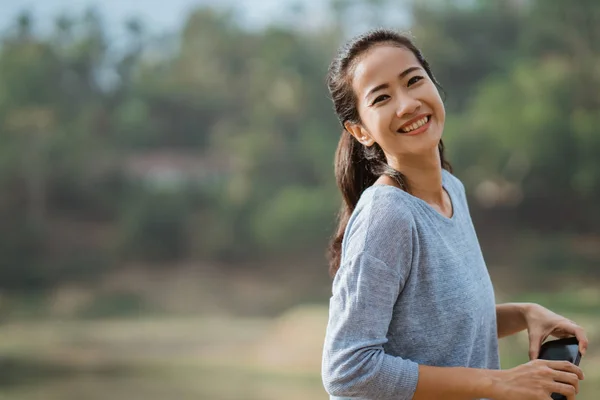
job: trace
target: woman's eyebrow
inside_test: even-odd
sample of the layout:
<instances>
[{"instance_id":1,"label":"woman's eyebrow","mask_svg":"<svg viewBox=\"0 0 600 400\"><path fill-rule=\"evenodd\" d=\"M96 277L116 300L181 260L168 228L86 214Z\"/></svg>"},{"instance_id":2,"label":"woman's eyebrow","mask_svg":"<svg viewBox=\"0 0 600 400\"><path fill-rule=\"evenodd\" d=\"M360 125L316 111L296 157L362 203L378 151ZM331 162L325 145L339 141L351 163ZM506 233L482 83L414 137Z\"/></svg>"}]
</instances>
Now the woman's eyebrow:
<instances>
[{"instance_id":1,"label":"woman's eyebrow","mask_svg":"<svg viewBox=\"0 0 600 400\"><path fill-rule=\"evenodd\" d=\"M368 92L365 96L365 100L367 98L376 92L385 89L389 88L389 84L387 83L383 83L376 86L370 90ZM410 73L416 70L422 69L422 68L418 66L414 66L408 68L399 74L398 78L401 79L403 78Z\"/></svg>"}]
</instances>

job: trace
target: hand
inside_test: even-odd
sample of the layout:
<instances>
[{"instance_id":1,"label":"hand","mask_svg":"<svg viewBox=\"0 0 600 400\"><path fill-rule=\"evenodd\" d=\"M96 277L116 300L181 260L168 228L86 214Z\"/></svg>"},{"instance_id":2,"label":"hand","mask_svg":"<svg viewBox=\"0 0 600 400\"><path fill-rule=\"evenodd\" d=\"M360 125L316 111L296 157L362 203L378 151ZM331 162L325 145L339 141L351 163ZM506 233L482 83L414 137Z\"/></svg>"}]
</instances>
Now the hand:
<instances>
[{"instance_id":1,"label":"hand","mask_svg":"<svg viewBox=\"0 0 600 400\"><path fill-rule=\"evenodd\" d=\"M551 361L538 359L508 370L492 371L493 391L491 398L495 400L549 400L552 393L558 393L566 396L568 400L575 400L575 395L579 390L579 380L584 378L581 369L568 361Z\"/></svg>"},{"instance_id":2,"label":"hand","mask_svg":"<svg viewBox=\"0 0 600 400\"><path fill-rule=\"evenodd\" d=\"M574 322L559 315L537 304L529 304L525 311L524 315L527 327L529 338L529 357L531 361L537 359L541 345L550 335L559 338L574 336L579 340L579 352L584 355L588 346L588 340L583 328L578 325Z\"/></svg>"}]
</instances>

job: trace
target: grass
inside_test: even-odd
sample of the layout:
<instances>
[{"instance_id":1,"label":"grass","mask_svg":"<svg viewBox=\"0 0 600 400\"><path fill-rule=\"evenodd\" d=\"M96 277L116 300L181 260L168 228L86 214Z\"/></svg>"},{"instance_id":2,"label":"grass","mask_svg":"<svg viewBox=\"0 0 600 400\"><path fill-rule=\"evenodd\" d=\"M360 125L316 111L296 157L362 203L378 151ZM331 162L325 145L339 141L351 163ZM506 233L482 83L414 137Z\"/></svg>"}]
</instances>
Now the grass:
<instances>
[{"instance_id":1,"label":"grass","mask_svg":"<svg viewBox=\"0 0 600 400\"><path fill-rule=\"evenodd\" d=\"M0 362L0 399L30 400L42 398L46 400L95 399L140 399L149 400L170 398L185 399L274 399L284 397L293 399L326 398L321 387L318 364L319 360L322 324L317 328L309 320L322 317L324 309L316 311L304 309L277 319L255 318L156 318L62 321L26 321L7 323L0 327L0 354L7 362ZM302 319L303 323L301 335L314 328L311 356L308 362L305 355L286 348L294 338L284 345L282 336L291 330L288 319L293 314ZM277 343L278 349L269 349L269 342ZM296 340L305 344L301 352L307 347L306 340Z\"/></svg>"},{"instance_id":2,"label":"grass","mask_svg":"<svg viewBox=\"0 0 600 400\"><path fill-rule=\"evenodd\" d=\"M320 356L327 314L326 306L306 306L293 309L277 318L197 317L180 318L162 317L129 319L12 321L0 326L0 399L25 400L125 399L129 400L188 399L224 400L327 399L320 380ZM569 300L566 315L587 328L593 345L600 335L600 324L593 303L596 295L590 294L564 294ZM586 374L578 400L596 400L600 391L600 353L592 346L581 364ZM527 361L527 336L520 334L501 341L502 368L509 368ZM555 301L555 296L530 295L528 300Z\"/></svg>"}]
</instances>

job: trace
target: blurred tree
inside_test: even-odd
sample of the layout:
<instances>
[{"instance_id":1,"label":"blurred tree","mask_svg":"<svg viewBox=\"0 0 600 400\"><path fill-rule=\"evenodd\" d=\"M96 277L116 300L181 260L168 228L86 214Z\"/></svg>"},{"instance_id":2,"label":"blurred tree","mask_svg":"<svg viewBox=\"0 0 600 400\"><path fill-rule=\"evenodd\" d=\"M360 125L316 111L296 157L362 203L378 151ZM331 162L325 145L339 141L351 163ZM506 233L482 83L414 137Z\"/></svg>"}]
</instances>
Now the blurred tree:
<instances>
[{"instance_id":1,"label":"blurred tree","mask_svg":"<svg viewBox=\"0 0 600 400\"><path fill-rule=\"evenodd\" d=\"M118 38L105 26L100 13L92 9L77 17L58 16L49 35L37 36L33 16L24 12L3 35L0 50L0 178L2 227L0 231L0 289L36 287L102 273L116 263L139 261L158 267L182 258L247 262L253 258L284 257L312 251L322 255L340 198L334 184L332 161L340 130L324 83L327 68L340 41L364 26L383 25L410 28L448 94L445 137L453 164L473 195L472 209L505 224L518 220L522 227L592 230L600 221L600 168L598 127L600 34L594 23L600 19L600 2L579 0L576 7L567 2L521 1L408 1L398 4L383 0L332 0L329 4L336 18L332 24L308 32L281 23L254 30L243 29L233 11L217 11L206 7L191 11L179 31L156 38L143 20L129 19ZM508 210L515 219L503 218Z\"/></svg>"},{"instance_id":2,"label":"blurred tree","mask_svg":"<svg viewBox=\"0 0 600 400\"><path fill-rule=\"evenodd\" d=\"M520 10L508 7L502 2L490 2L484 1L469 5L452 2L426 2L416 1L412 4L414 21L411 30L432 67L434 73L447 94L446 105L450 112L461 112L481 81L486 77L507 69L517 57L518 46L517 45L522 29Z\"/></svg>"},{"instance_id":3,"label":"blurred tree","mask_svg":"<svg viewBox=\"0 0 600 400\"><path fill-rule=\"evenodd\" d=\"M597 3L581 2L580 7L574 7L556 1L550 6L534 1L529 11L532 16L523 32L520 48L521 56L508 71L507 75L499 75L488 78L478 88L466 116L467 126L463 125L465 135L459 142L476 141L480 154L465 154L461 156L462 163L482 166L481 176L494 177L517 184L525 200L520 207L522 218L536 225L558 229L593 229L600 221L600 214L595 209L581 206L600 199L600 164L599 160L600 142L597 135L600 80L595 70L599 60L598 33L592 26L593 16L600 16ZM524 169L516 175L509 165L516 155L524 159Z\"/></svg>"}]
</instances>

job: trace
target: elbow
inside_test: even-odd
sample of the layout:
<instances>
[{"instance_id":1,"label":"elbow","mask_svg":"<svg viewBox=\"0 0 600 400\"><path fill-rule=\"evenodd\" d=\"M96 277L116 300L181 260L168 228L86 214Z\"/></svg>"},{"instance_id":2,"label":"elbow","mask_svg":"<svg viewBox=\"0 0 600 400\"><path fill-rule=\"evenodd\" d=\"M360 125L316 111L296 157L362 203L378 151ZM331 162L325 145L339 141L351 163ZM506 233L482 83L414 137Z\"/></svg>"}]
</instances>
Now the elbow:
<instances>
[{"instance_id":1,"label":"elbow","mask_svg":"<svg viewBox=\"0 0 600 400\"><path fill-rule=\"evenodd\" d=\"M351 359L328 360L323 364L322 371L322 380L325 390L330 396L339 397L361 397L368 398L377 397L373 389L377 387L377 378L378 372L376 366L369 362L357 362Z\"/></svg>"},{"instance_id":2,"label":"elbow","mask_svg":"<svg viewBox=\"0 0 600 400\"><path fill-rule=\"evenodd\" d=\"M334 373L333 371L328 373L323 373L322 376L323 385L326 391L330 396L339 397L348 397L357 396L359 391L355 384L347 377L343 375Z\"/></svg>"},{"instance_id":3,"label":"elbow","mask_svg":"<svg viewBox=\"0 0 600 400\"><path fill-rule=\"evenodd\" d=\"M383 400L401 400L412 399L418 377L418 367L415 363L395 357L386 356L382 350L377 351L355 352L348 354L338 354L334 357L330 353L325 356L322 366L322 382L325 390L330 396L339 397L368 398L375 398Z\"/></svg>"}]
</instances>

